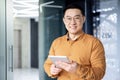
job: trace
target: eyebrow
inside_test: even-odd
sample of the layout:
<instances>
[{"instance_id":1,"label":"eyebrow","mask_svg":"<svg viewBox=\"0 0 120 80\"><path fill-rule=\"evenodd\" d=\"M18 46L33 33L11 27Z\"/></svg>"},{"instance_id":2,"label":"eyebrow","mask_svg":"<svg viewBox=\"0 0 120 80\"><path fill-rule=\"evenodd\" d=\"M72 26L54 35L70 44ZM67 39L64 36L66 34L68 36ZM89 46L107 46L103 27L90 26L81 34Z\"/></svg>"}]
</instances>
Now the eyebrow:
<instances>
[{"instance_id":1,"label":"eyebrow","mask_svg":"<svg viewBox=\"0 0 120 80\"><path fill-rule=\"evenodd\" d=\"M76 15L73 17L80 17L80 15ZM72 17L70 16L65 16L68 17Z\"/></svg>"}]
</instances>

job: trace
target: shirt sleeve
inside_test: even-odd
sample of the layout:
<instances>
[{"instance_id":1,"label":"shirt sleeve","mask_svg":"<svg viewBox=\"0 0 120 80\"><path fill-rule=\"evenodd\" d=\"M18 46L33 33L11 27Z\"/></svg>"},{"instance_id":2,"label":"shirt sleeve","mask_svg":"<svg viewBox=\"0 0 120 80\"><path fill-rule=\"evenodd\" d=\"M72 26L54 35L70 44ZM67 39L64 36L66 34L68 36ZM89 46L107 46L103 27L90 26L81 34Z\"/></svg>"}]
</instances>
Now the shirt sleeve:
<instances>
[{"instance_id":1,"label":"shirt sleeve","mask_svg":"<svg viewBox=\"0 0 120 80\"><path fill-rule=\"evenodd\" d=\"M96 40L93 45L93 46L91 50L91 56L90 61L91 65L85 65L79 64L76 72L76 75L83 79L88 80L101 80L103 77L105 73L106 65L105 58L105 54L104 49L102 43L98 40Z\"/></svg>"},{"instance_id":2,"label":"shirt sleeve","mask_svg":"<svg viewBox=\"0 0 120 80\"><path fill-rule=\"evenodd\" d=\"M47 59L44 64L44 69L48 76L52 78L55 78L59 75L52 75L50 72L50 67L52 63L49 59Z\"/></svg>"},{"instance_id":3,"label":"shirt sleeve","mask_svg":"<svg viewBox=\"0 0 120 80\"><path fill-rule=\"evenodd\" d=\"M47 58L44 63L44 69L47 75L52 78L55 78L59 75L51 75L50 70L50 66L52 65L52 61L48 58ZM49 55L55 55L54 50L55 42L53 42L51 46L49 51Z\"/></svg>"}]
</instances>

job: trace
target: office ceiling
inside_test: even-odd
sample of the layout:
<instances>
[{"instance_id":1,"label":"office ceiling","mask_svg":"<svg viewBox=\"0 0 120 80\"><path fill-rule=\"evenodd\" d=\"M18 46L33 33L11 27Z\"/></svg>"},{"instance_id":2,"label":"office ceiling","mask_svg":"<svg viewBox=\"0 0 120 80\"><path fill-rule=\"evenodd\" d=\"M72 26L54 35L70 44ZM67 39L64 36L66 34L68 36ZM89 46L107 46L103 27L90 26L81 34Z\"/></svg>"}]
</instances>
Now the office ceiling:
<instances>
[{"instance_id":1,"label":"office ceiling","mask_svg":"<svg viewBox=\"0 0 120 80\"><path fill-rule=\"evenodd\" d=\"M39 0L13 0L13 9L14 17L23 17L34 18L38 17L39 13L39 9L38 11L39 7L39 4L38 6Z\"/></svg>"},{"instance_id":2,"label":"office ceiling","mask_svg":"<svg viewBox=\"0 0 120 80\"><path fill-rule=\"evenodd\" d=\"M64 0L46 0L42 3L39 5L39 0L12 0L13 2L13 9L14 17L23 17L34 18L38 18L39 14L39 10L41 13L43 10L42 11L43 7L46 8L44 7L48 8L59 9L63 8L64 4L62 4L66 1ZM50 10L48 14L47 12L48 15L50 12L54 12Z\"/></svg>"}]
</instances>

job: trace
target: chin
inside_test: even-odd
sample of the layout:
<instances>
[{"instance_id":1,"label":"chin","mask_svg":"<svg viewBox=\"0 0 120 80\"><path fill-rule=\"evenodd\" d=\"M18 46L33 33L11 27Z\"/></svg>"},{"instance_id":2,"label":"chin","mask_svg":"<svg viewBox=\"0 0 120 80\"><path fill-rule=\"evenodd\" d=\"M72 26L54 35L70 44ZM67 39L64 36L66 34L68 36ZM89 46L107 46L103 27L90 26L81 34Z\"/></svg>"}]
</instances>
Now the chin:
<instances>
[{"instance_id":1,"label":"chin","mask_svg":"<svg viewBox=\"0 0 120 80\"><path fill-rule=\"evenodd\" d=\"M72 34L77 34L77 32L69 32Z\"/></svg>"}]
</instances>

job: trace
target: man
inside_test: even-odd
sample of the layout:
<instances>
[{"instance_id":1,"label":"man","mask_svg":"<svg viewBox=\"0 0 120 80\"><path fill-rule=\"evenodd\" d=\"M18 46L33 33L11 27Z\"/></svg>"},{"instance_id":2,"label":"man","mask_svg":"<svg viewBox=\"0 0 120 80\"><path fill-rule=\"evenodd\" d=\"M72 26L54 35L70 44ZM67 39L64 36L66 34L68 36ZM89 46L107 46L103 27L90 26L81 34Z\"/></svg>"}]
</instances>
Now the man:
<instances>
[{"instance_id":1,"label":"man","mask_svg":"<svg viewBox=\"0 0 120 80\"><path fill-rule=\"evenodd\" d=\"M65 8L64 13L63 21L68 32L67 34L54 40L51 46L49 53L49 55L60 56L66 56L69 58L70 62L71 63L68 63L60 61L56 61L54 65L51 60L49 58L45 61L44 66L45 71L48 75L49 76L53 78L57 78L57 80L101 80L103 77L105 73L106 66L105 57L104 49L102 43L96 38L83 32L82 28L85 21L85 18L83 9L81 7L73 5L71 5Z\"/></svg>"}]
</instances>

